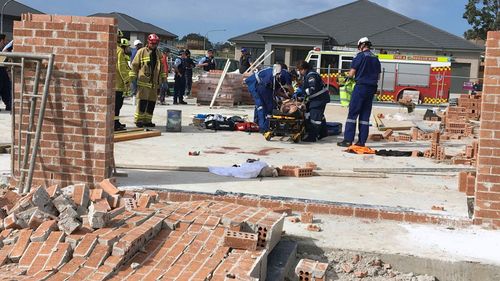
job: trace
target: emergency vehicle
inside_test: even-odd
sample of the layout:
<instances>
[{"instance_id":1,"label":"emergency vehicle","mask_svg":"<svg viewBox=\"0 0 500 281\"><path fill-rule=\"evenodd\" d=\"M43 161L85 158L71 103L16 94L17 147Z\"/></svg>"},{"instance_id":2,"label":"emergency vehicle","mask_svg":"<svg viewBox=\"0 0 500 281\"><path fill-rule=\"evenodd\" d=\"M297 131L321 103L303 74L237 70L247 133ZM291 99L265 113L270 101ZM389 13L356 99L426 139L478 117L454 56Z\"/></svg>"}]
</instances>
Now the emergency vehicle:
<instances>
[{"instance_id":1,"label":"emergency vehicle","mask_svg":"<svg viewBox=\"0 0 500 281\"><path fill-rule=\"evenodd\" d=\"M403 95L409 95L414 97L419 103L432 104L446 103L448 101L451 83L451 58L442 56L430 56L395 54L377 54L381 63L382 71L378 85L378 93L377 97L378 101L393 102L401 99ZM339 84L337 78L342 74L349 71L352 59L356 56L358 50L351 48L341 48L335 48L331 51L323 51L317 48L309 52L306 59L321 76L324 82L329 88L331 96L333 100L339 100Z\"/></svg>"}]
</instances>

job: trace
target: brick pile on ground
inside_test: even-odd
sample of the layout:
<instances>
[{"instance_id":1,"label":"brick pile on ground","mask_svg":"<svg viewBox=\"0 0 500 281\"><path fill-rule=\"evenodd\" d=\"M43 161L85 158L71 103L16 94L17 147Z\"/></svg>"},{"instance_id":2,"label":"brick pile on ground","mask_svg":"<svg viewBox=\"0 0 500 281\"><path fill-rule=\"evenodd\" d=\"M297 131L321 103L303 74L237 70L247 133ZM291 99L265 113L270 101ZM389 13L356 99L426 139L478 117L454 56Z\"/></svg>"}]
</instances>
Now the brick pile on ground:
<instances>
[{"instance_id":1,"label":"brick pile on ground","mask_svg":"<svg viewBox=\"0 0 500 281\"><path fill-rule=\"evenodd\" d=\"M214 104L220 106L249 105L255 104L249 92L247 87L243 82L243 75L236 73L228 73L225 77L222 85L219 91L219 95L216 99ZM197 103L204 105L209 105L211 102L223 71L210 71L199 76L199 80L193 84L192 95L197 98Z\"/></svg>"},{"instance_id":2,"label":"brick pile on ground","mask_svg":"<svg viewBox=\"0 0 500 281\"><path fill-rule=\"evenodd\" d=\"M374 255L366 255L349 251L335 250L324 255L326 256L321 257L306 253L299 254L302 259L297 266L295 270L298 277L300 272L307 272L306 268L314 268L316 271L310 270L309 277L313 271L318 277L309 279L310 281L317 280L334 280L349 281L353 280L376 281L435 281L436 277L421 274L409 273L403 273L394 269L392 265L384 262L378 257Z\"/></svg>"},{"instance_id":3,"label":"brick pile on ground","mask_svg":"<svg viewBox=\"0 0 500 281\"><path fill-rule=\"evenodd\" d=\"M141 193L117 191L110 182L105 182L95 189L86 189L84 185L61 188L37 188L13 205L11 201L16 195L9 193L0 199L3 209L16 218L14 224L5 218L9 224L0 234L0 280L127 280L223 280L227 278L239 280L264 280L266 273L266 256L281 239L284 215L268 209L243 206L226 202L198 201L178 203L158 202L159 198L155 192L147 191ZM23 213L32 209L31 216Z\"/></svg>"}]
</instances>

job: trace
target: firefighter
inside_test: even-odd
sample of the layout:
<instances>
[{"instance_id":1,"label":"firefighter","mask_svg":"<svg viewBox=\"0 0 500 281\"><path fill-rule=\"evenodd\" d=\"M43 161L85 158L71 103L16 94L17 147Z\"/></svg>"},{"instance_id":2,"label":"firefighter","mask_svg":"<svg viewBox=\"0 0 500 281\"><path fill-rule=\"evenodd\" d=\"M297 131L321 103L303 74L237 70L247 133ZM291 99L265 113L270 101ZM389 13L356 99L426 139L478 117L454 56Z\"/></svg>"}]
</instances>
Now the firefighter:
<instances>
[{"instance_id":1,"label":"firefighter","mask_svg":"<svg viewBox=\"0 0 500 281\"><path fill-rule=\"evenodd\" d=\"M349 79L355 79L356 83L354 87L349 105L349 110L346 122L344 136L344 140L337 143L338 146L347 147L351 146L354 140L358 117L359 119L359 128L358 141L355 145L364 146L368 137L369 131L369 123L372 107L372 102L377 90L379 77L381 72L381 65L377 56L371 52L372 44L367 37L363 37L358 42L358 50L360 51L353 60L351 64L351 68L348 75Z\"/></svg>"},{"instance_id":2,"label":"firefighter","mask_svg":"<svg viewBox=\"0 0 500 281\"><path fill-rule=\"evenodd\" d=\"M326 107L330 100L328 89L323 82L319 74L313 70L310 64L305 61L300 61L297 65L297 69L303 78L304 76L302 84L299 89L294 95L295 98L302 98L306 103L306 135L303 141L306 142L314 142L327 136L327 131L326 120L324 114Z\"/></svg>"},{"instance_id":3,"label":"firefighter","mask_svg":"<svg viewBox=\"0 0 500 281\"><path fill-rule=\"evenodd\" d=\"M125 130L125 125L120 123L119 118L121 109L123 105L124 98L124 94L128 93L130 85L130 80L129 71L130 73L129 61L130 59L128 55L130 52L130 44L128 39L122 38L119 43L117 47L116 79L115 86L115 109L114 126L114 130L117 131Z\"/></svg>"},{"instance_id":4,"label":"firefighter","mask_svg":"<svg viewBox=\"0 0 500 281\"><path fill-rule=\"evenodd\" d=\"M241 56L239 62L239 70L240 74L242 74L251 66L252 62L251 54L250 54L246 48L242 48L241 51Z\"/></svg>"},{"instance_id":5,"label":"firefighter","mask_svg":"<svg viewBox=\"0 0 500 281\"><path fill-rule=\"evenodd\" d=\"M174 70L175 74L174 79L174 91L173 104L188 104L183 99L183 95L185 94L186 86L186 60L187 58L185 50L180 50L180 57L176 58L174 65Z\"/></svg>"},{"instance_id":6,"label":"firefighter","mask_svg":"<svg viewBox=\"0 0 500 281\"><path fill-rule=\"evenodd\" d=\"M160 40L156 34L150 34L147 39L147 46L139 50L133 60L130 75L132 79L137 78L137 97L138 101L135 116L135 122L138 127L155 127L155 125L152 121L153 114L156 102L158 89L161 84L166 81L167 76L163 69L163 66L161 60L162 55L159 49L157 48Z\"/></svg>"},{"instance_id":7,"label":"firefighter","mask_svg":"<svg viewBox=\"0 0 500 281\"><path fill-rule=\"evenodd\" d=\"M254 115L254 122L259 125L259 132L264 133L269 130L269 121L266 116L273 114L272 112L275 107L275 95L282 95L286 94L283 89L292 89L291 85L292 83L290 74L287 70L286 65L274 65L276 66L266 68L245 79L248 89L252 96L255 104Z\"/></svg>"},{"instance_id":8,"label":"firefighter","mask_svg":"<svg viewBox=\"0 0 500 281\"><path fill-rule=\"evenodd\" d=\"M206 71L215 70L216 66L214 57L213 50L211 49L207 51L207 55L199 61L198 66L198 67L202 67L204 71Z\"/></svg>"}]
</instances>

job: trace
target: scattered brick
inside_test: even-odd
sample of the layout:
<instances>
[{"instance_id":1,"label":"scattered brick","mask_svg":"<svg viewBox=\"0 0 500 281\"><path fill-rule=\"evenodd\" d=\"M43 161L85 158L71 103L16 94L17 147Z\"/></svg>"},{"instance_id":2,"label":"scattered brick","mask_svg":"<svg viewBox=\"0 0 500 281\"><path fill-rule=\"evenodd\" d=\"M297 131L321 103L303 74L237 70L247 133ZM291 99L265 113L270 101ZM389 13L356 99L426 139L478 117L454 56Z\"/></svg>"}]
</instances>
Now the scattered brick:
<instances>
[{"instance_id":1,"label":"scattered brick","mask_svg":"<svg viewBox=\"0 0 500 281\"><path fill-rule=\"evenodd\" d=\"M284 213L288 216L292 215L292 209L288 207L274 207L276 208L272 208L272 211L276 213L282 214Z\"/></svg>"},{"instance_id":2,"label":"scattered brick","mask_svg":"<svg viewBox=\"0 0 500 281\"><path fill-rule=\"evenodd\" d=\"M319 232L321 231L321 227L315 224L311 224L307 225L307 228L306 228L308 231Z\"/></svg>"},{"instance_id":3,"label":"scattered brick","mask_svg":"<svg viewBox=\"0 0 500 281\"><path fill-rule=\"evenodd\" d=\"M314 220L313 215L313 213L309 212L303 212L301 215L300 221L303 223L310 224L312 224Z\"/></svg>"},{"instance_id":4,"label":"scattered brick","mask_svg":"<svg viewBox=\"0 0 500 281\"><path fill-rule=\"evenodd\" d=\"M289 221L293 223L297 223L301 221L300 220L298 217L292 217L288 219Z\"/></svg>"},{"instance_id":5,"label":"scattered brick","mask_svg":"<svg viewBox=\"0 0 500 281\"><path fill-rule=\"evenodd\" d=\"M299 280L323 281L327 280L326 272L328 268L328 263L323 263L316 261L308 259L301 259L295 268L295 272Z\"/></svg>"},{"instance_id":6,"label":"scattered brick","mask_svg":"<svg viewBox=\"0 0 500 281\"><path fill-rule=\"evenodd\" d=\"M22 256L27 248L29 243L30 243L30 237L32 233L32 229L22 229L19 233L18 239L9 255L9 257L12 261L16 262L20 261L19 260Z\"/></svg>"},{"instance_id":7,"label":"scattered brick","mask_svg":"<svg viewBox=\"0 0 500 281\"><path fill-rule=\"evenodd\" d=\"M443 206L437 206L433 205L431 209L435 211L443 211L445 210Z\"/></svg>"},{"instance_id":8,"label":"scattered brick","mask_svg":"<svg viewBox=\"0 0 500 281\"><path fill-rule=\"evenodd\" d=\"M105 192L110 195L115 195L119 193L119 190L115 187L113 183L111 183L110 179L105 179L99 183L99 187Z\"/></svg>"}]
</instances>

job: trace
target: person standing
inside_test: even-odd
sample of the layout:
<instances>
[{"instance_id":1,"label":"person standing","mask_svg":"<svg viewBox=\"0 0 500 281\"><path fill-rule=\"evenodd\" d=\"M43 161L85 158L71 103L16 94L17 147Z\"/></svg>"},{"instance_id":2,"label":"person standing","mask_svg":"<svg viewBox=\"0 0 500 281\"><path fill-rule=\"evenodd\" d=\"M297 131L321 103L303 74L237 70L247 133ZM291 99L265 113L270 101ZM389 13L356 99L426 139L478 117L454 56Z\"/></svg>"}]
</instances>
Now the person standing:
<instances>
[{"instance_id":1,"label":"person standing","mask_svg":"<svg viewBox=\"0 0 500 281\"><path fill-rule=\"evenodd\" d=\"M11 111L12 107L12 96L11 81L6 67L0 67L0 96L2 100L5 105L5 110L7 111ZM2 51L7 44L6 38L6 34L0 34L0 51Z\"/></svg>"},{"instance_id":2,"label":"person standing","mask_svg":"<svg viewBox=\"0 0 500 281\"><path fill-rule=\"evenodd\" d=\"M215 70L216 66L214 57L213 50L212 51L211 49L207 51L207 55L199 61L198 66L198 67L202 67L204 71L206 71Z\"/></svg>"},{"instance_id":3,"label":"person standing","mask_svg":"<svg viewBox=\"0 0 500 281\"><path fill-rule=\"evenodd\" d=\"M167 80L170 69L168 59L170 53L170 49L165 47L162 51L162 59L161 59L163 66L164 71L167 76ZM160 104L162 105L166 105L165 99L169 91L168 81L166 81L161 84L160 91Z\"/></svg>"},{"instance_id":4,"label":"person standing","mask_svg":"<svg viewBox=\"0 0 500 281\"><path fill-rule=\"evenodd\" d=\"M360 51L352 61L348 78L355 79L356 83L353 90L349 106L349 110L346 122L344 136L344 140L336 144L339 146L346 147L351 146L354 140L356 127L359 119L359 123L358 128L359 130L357 146L364 146L368 137L369 131L369 122L372 109L373 98L377 91L379 77L381 72L381 65L377 56L371 52L372 44L367 37L363 37L358 42L358 50Z\"/></svg>"},{"instance_id":5,"label":"person standing","mask_svg":"<svg viewBox=\"0 0 500 281\"><path fill-rule=\"evenodd\" d=\"M251 66L252 62L251 54L250 54L246 48L242 48L241 50L241 54L239 62L239 70L240 74L242 74Z\"/></svg>"},{"instance_id":6,"label":"person standing","mask_svg":"<svg viewBox=\"0 0 500 281\"><path fill-rule=\"evenodd\" d=\"M136 55L138 50L140 50L144 46L142 42L139 40L135 40L134 43L134 47L136 47L131 50L131 55L130 59L131 63L134 59L135 55ZM135 101L135 98L137 90L137 79L132 79L131 83L131 94L134 98ZM134 103L135 105L135 102Z\"/></svg>"},{"instance_id":7,"label":"person standing","mask_svg":"<svg viewBox=\"0 0 500 281\"><path fill-rule=\"evenodd\" d=\"M130 77L129 56L126 54L130 53L130 44L128 39L122 38L119 43L117 47L117 53L116 72L117 74L115 80L115 107L114 126L114 130L117 131L125 130L126 126L119 121L120 111L123 105L124 96L130 89Z\"/></svg>"},{"instance_id":8,"label":"person standing","mask_svg":"<svg viewBox=\"0 0 500 281\"><path fill-rule=\"evenodd\" d=\"M180 52L180 57L176 58L174 65L174 70L175 74L174 79L174 93L173 104L188 104L183 100L183 96L185 92L186 86L186 52L182 49Z\"/></svg>"},{"instance_id":9,"label":"person standing","mask_svg":"<svg viewBox=\"0 0 500 281\"><path fill-rule=\"evenodd\" d=\"M160 86L167 78L161 62L161 53L158 48L157 49L160 39L156 34L149 34L147 42L147 46L138 51L132 63L132 69L130 73L131 79L137 78L137 97L138 101L135 116L135 122L138 127L156 127L152 120L157 97L157 92Z\"/></svg>"},{"instance_id":10,"label":"person standing","mask_svg":"<svg viewBox=\"0 0 500 281\"><path fill-rule=\"evenodd\" d=\"M314 142L327 136L326 120L324 114L326 107L330 100L328 89L323 82L321 76L315 71L314 71L309 63L305 61L300 61L297 65L297 69L302 77L304 77L302 84L293 96L296 97L300 97L304 99L306 103L306 137L302 140L305 142Z\"/></svg>"},{"instance_id":11,"label":"person standing","mask_svg":"<svg viewBox=\"0 0 500 281\"><path fill-rule=\"evenodd\" d=\"M185 71L186 77L186 96L189 96L191 92L192 84L193 70L196 66L195 62L191 59L191 53L187 48L186 50L186 57L185 61L186 73Z\"/></svg>"}]
</instances>

